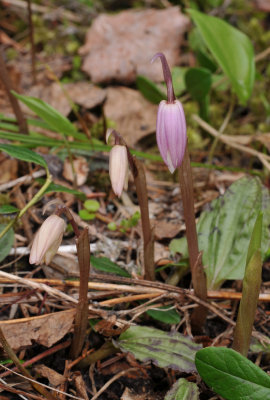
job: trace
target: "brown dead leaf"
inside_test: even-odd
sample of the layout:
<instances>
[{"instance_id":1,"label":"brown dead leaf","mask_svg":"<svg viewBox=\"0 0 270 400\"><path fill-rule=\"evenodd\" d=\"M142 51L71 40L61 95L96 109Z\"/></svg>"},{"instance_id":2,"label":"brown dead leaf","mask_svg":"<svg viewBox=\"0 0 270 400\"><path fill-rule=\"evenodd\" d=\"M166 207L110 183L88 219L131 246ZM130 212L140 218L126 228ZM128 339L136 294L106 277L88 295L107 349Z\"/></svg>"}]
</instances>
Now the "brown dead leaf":
<instances>
[{"instance_id":1,"label":"brown dead leaf","mask_svg":"<svg viewBox=\"0 0 270 400\"><path fill-rule=\"evenodd\" d=\"M82 68L91 78L94 83L105 83L113 80L119 82L133 83L138 75L144 75L155 81L161 81L163 78L159 63L155 63L151 65L150 61L154 54L158 52L164 52L168 59L169 65L175 65L179 60L179 51L182 41L184 32L188 29L189 19L180 12L178 7L170 7L163 10L159 10L151 9L138 11L132 10L125 11L112 15L102 14L98 16L87 33L85 45L80 50L80 54L86 56Z\"/></svg>"},{"instance_id":2,"label":"brown dead leaf","mask_svg":"<svg viewBox=\"0 0 270 400\"><path fill-rule=\"evenodd\" d=\"M2 184L8 182L17 178L18 162L18 160L14 159L6 158L6 156L4 155L0 155L0 168L1 172L0 177L0 184Z\"/></svg>"},{"instance_id":3,"label":"brown dead leaf","mask_svg":"<svg viewBox=\"0 0 270 400\"><path fill-rule=\"evenodd\" d=\"M120 400L158 400L157 394L150 394L146 392L145 393L137 394L127 387L126 388L123 393Z\"/></svg>"},{"instance_id":4,"label":"brown dead leaf","mask_svg":"<svg viewBox=\"0 0 270 400\"><path fill-rule=\"evenodd\" d=\"M64 85L64 88L73 102L87 109L91 109L101 104L104 100L106 96L106 90L87 82L83 81L81 82L71 83Z\"/></svg>"},{"instance_id":5,"label":"brown dead leaf","mask_svg":"<svg viewBox=\"0 0 270 400\"><path fill-rule=\"evenodd\" d=\"M73 102L86 108L90 109L102 103L106 96L106 90L84 81L82 82L71 83L61 86L58 82L54 82L47 84L41 83L30 87L26 92L27 95L36 97L48 103L66 117L71 112L72 108L71 102ZM22 105L23 110L28 113L33 114L26 106Z\"/></svg>"},{"instance_id":6,"label":"brown dead leaf","mask_svg":"<svg viewBox=\"0 0 270 400\"><path fill-rule=\"evenodd\" d=\"M74 381L76 389L76 395L86 400L90 399L89 398L88 393L87 395L87 390L86 385L80 372L76 372L74 377Z\"/></svg>"},{"instance_id":7,"label":"brown dead leaf","mask_svg":"<svg viewBox=\"0 0 270 400\"><path fill-rule=\"evenodd\" d=\"M150 103L137 91L126 87L109 87L107 93L107 98L104 109L106 117L116 122L116 128L123 137L129 146L134 147L138 141L148 134L155 132L156 126L156 117L158 106Z\"/></svg>"},{"instance_id":8,"label":"brown dead leaf","mask_svg":"<svg viewBox=\"0 0 270 400\"><path fill-rule=\"evenodd\" d=\"M269 12L270 10L270 0L255 0L254 2L257 8L262 11Z\"/></svg>"},{"instance_id":9,"label":"brown dead leaf","mask_svg":"<svg viewBox=\"0 0 270 400\"><path fill-rule=\"evenodd\" d=\"M43 377L47 378L49 382L52 386L56 387L64 383L65 381L65 377L52 369L42 364L34 367L35 372L39 374Z\"/></svg>"},{"instance_id":10,"label":"brown dead leaf","mask_svg":"<svg viewBox=\"0 0 270 400\"><path fill-rule=\"evenodd\" d=\"M63 171L63 175L65 179L71 182L75 182L74 181L73 167L76 175L76 182L78 186L79 186L83 185L86 181L88 176L89 169L87 160L83 157L78 157L73 159L72 163L74 164L72 165L69 159L65 159Z\"/></svg>"},{"instance_id":11,"label":"brown dead leaf","mask_svg":"<svg viewBox=\"0 0 270 400\"><path fill-rule=\"evenodd\" d=\"M54 82L46 86L42 83L32 86L26 91L25 95L36 97L46 102L66 117L71 111L71 106L61 87L58 82ZM21 103L22 110L28 114L35 115L28 107Z\"/></svg>"},{"instance_id":12,"label":"brown dead leaf","mask_svg":"<svg viewBox=\"0 0 270 400\"><path fill-rule=\"evenodd\" d=\"M16 351L31 345L33 341L46 347L50 347L70 331L72 326L76 309L70 309L72 310L63 311L40 316L27 318L4 321L0 321L0 326L2 329L4 334L12 349Z\"/></svg>"},{"instance_id":13,"label":"brown dead leaf","mask_svg":"<svg viewBox=\"0 0 270 400\"><path fill-rule=\"evenodd\" d=\"M155 231L154 229L156 239L159 240L166 238L173 238L179 233L181 226L178 221L177 223L169 221L163 220L159 221L157 221L155 227Z\"/></svg>"}]
</instances>

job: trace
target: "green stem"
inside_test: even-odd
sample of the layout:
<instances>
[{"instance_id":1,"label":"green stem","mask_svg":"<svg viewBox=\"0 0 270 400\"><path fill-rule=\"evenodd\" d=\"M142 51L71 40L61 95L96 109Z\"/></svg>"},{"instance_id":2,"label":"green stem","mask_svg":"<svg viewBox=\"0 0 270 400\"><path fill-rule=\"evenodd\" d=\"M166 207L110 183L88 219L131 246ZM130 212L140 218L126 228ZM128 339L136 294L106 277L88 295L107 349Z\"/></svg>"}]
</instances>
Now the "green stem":
<instances>
[{"instance_id":1,"label":"green stem","mask_svg":"<svg viewBox=\"0 0 270 400\"><path fill-rule=\"evenodd\" d=\"M9 222L9 224L5 227L3 231L0 232L0 240L9 230L25 213L28 209L32 206L40 199L47 189L52 181L52 178L50 174L48 169L46 167L47 178L44 184L36 194L31 200L30 202L26 204L26 205L13 220Z\"/></svg>"}]
</instances>

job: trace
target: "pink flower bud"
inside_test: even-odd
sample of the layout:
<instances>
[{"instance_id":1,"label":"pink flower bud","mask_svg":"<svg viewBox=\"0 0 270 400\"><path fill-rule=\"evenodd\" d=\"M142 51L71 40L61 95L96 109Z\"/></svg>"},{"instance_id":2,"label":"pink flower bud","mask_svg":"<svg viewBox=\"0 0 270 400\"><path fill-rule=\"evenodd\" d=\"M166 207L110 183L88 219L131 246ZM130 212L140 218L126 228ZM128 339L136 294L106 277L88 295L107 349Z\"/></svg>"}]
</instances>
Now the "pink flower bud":
<instances>
[{"instance_id":1,"label":"pink flower bud","mask_svg":"<svg viewBox=\"0 0 270 400\"><path fill-rule=\"evenodd\" d=\"M184 112L182 105L177 99L172 103L168 103L163 100L160 104L158 109L156 130L156 134L159 150L164 161L171 173L180 165L183 159L187 142L186 124Z\"/></svg>"},{"instance_id":2,"label":"pink flower bud","mask_svg":"<svg viewBox=\"0 0 270 400\"><path fill-rule=\"evenodd\" d=\"M110 151L109 162L109 171L111 183L114 193L119 197L122 195L123 188L127 188L128 178L128 163L127 150L125 146L121 145L114 145Z\"/></svg>"},{"instance_id":3,"label":"pink flower bud","mask_svg":"<svg viewBox=\"0 0 270 400\"><path fill-rule=\"evenodd\" d=\"M35 236L32 246L29 260L30 264L34 264L38 265L44 263L48 265L51 261L56 253L61 243L62 239L66 226L65 221L57 215L51 215L44 221L39 230Z\"/></svg>"},{"instance_id":4,"label":"pink flower bud","mask_svg":"<svg viewBox=\"0 0 270 400\"><path fill-rule=\"evenodd\" d=\"M187 140L186 124L184 112L182 105L179 101L175 99L175 95L173 89L171 73L165 56L163 53L158 53L153 57L152 62L157 58L160 58L162 65L164 78L167 88L167 101L161 101L158 111L157 118L156 133L159 150L164 161L172 174L178 166L180 166L184 156Z\"/></svg>"}]
</instances>

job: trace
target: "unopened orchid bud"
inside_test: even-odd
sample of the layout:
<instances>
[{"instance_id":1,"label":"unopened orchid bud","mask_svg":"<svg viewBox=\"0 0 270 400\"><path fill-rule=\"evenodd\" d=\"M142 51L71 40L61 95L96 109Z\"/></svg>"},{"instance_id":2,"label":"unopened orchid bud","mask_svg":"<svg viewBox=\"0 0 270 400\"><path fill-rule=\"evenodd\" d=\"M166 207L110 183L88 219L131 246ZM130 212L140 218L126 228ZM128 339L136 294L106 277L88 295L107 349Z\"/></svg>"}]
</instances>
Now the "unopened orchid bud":
<instances>
[{"instance_id":1,"label":"unopened orchid bud","mask_svg":"<svg viewBox=\"0 0 270 400\"><path fill-rule=\"evenodd\" d=\"M123 188L127 189L128 177L128 161L127 150L125 146L121 145L114 145L110 151L109 162L109 171L111 183L114 193L119 197L122 195Z\"/></svg>"},{"instance_id":2,"label":"unopened orchid bud","mask_svg":"<svg viewBox=\"0 0 270 400\"><path fill-rule=\"evenodd\" d=\"M51 261L56 253L61 243L66 226L65 221L57 215L51 215L44 221L39 230L35 236L32 246L29 260L30 264L34 264L38 265L44 263L48 265Z\"/></svg>"},{"instance_id":3,"label":"unopened orchid bud","mask_svg":"<svg viewBox=\"0 0 270 400\"><path fill-rule=\"evenodd\" d=\"M175 99L172 83L171 73L165 56L163 53L158 53L153 57L152 61L159 57L161 60L163 69L164 79L167 86L167 101L163 100L160 104L158 109L156 129L157 144L162 157L165 163L172 174L176 168L181 165L184 155L187 142L186 122L183 108L181 102Z\"/></svg>"}]
</instances>

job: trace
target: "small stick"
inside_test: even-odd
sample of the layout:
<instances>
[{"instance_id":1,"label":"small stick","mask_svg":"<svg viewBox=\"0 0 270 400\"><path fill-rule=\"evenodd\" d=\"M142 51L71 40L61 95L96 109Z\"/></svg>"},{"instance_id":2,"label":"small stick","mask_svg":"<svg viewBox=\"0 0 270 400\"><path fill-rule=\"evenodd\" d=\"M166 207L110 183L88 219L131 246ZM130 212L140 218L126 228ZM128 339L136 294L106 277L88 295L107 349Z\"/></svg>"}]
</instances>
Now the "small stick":
<instances>
[{"instance_id":1,"label":"small stick","mask_svg":"<svg viewBox=\"0 0 270 400\"><path fill-rule=\"evenodd\" d=\"M27 0L28 17L28 21L30 33L31 51L31 60L32 70L33 80L33 84L35 84L37 83L36 74L36 61L35 52L34 33L34 28L33 24L32 15L31 0Z\"/></svg>"},{"instance_id":2,"label":"small stick","mask_svg":"<svg viewBox=\"0 0 270 400\"><path fill-rule=\"evenodd\" d=\"M143 236L144 246L144 271L146 280L154 281L155 279L154 249L154 232L150 222L149 213L147 193L146 179L144 169L142 163L137 159L131 155L133 164L136 168L133 167L132 170L133 175L141 213L141 219Z\"/></svg>"},{"instance_id":3,"label":"small stick","mask_svg":"<svg viewBox=\"0 0 270 400\"><path fill-rule=\"evenodd\" d=\"M24 117L22 112L18 101L15 97L11 92L14 88L5 64L4 59L4 58L1 51L0 52L0 78L9 98L12 107L18 123L21 132L25 134L29 134L27 123Z\"/></svg>"}]
</instances>

